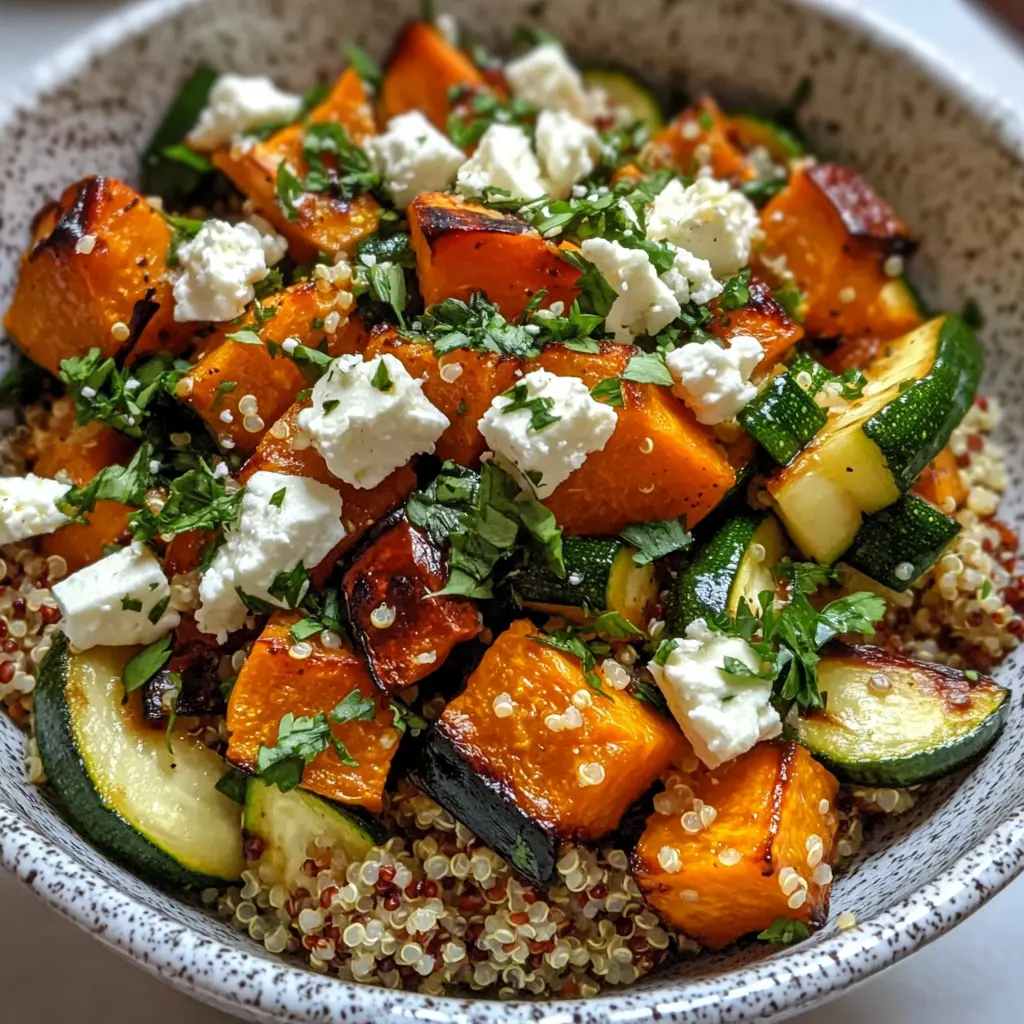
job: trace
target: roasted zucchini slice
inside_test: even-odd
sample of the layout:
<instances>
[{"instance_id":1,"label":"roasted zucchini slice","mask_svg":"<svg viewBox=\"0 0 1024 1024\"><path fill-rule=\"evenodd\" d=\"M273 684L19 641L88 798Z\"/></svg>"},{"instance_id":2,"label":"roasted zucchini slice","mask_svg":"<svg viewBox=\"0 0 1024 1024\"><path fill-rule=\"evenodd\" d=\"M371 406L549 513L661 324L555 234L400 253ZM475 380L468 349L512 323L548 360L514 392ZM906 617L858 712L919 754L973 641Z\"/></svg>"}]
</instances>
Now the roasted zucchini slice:
<instances>
[{"instance_id":1,"label":"roasted zucchini slice","mask_svg":"<svg viewBox=\"0 0 1024 1024\"><path fill-rule=\"evenodd\" d=\"M785 465L792 461L827 423L827 412L814 401L813 396L798 383L792 370L771 376L761 388L758 394L738 415L738 422L765 450L778 465Z\"/></svg>"},{"instance_id":2,"label":"roasted zucchini slice","mask_svg":"<svg viewBox=\"0 0 1024 1024\"><path fill-rule=\"evenodd\" d=\"M952 773L984 753L998 737L1010 710L1009 691L985 677L968 678L964 673L941 665L917 662L869 646L836 647L826 650L818 666L819 688L826 699L826 708L809 712L798 720L795 736L842 780L863 785L893 787L909 786Z\"/></svg>"},{"instance_id":3,"label":"roasted zucchini slice","mask_svg":"<svg viewBox=\"0 0 1024 1024\"><path fill-rule=\"evenodd\" d=\"M763 148L774 162L784 165L791 159L805 155L807 149L795 133L778 122L761 114L746 113L728 115L729 133L743 150L748 152L757 148Z\"/></svg>"},{"instance_id":4,"label":"roasted zucchini slice","mask_svg":"<svg viewBox=\"0 0 1024 1024\"><path fill-rule=\"evenodd\" d=\"M621 69L609 68L593 68L583 71L583 78L586 86L603 90L613 105L627 111L631 117L647 126L653 134L664 127L665 121L661 106L650 87L643 83L634 75Z\"/></svg>"},{"instance_id":5,"label":"roasted zucchini slice","mask_svg":"<svg viewBox=\"0 0 1024 1024\"><path fill-rule=\"evenodd\" d=\"M59 634L41 667L35 698L35 729L40 755L49 780L76 828L99 848L132 869L161 884L179 889L219 886L237 879L244 867L240 806L215 788L227 768L221 756L190 734L185 720L169 734L173 754L168 748L166 729L151 727L142 717L137 693L124 702L122 671L137 647L97 648L73 655L65 635Z\"/></svg>"}]
</instances>

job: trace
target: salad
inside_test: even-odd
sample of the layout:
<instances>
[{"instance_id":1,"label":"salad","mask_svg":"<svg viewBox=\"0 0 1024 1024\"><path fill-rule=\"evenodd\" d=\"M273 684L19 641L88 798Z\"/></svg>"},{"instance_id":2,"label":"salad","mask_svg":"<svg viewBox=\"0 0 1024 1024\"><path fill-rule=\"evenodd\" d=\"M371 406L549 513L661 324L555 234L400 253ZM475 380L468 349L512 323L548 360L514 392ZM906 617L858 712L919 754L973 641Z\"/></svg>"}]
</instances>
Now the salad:
<instances>
[{"instance_id":1,"label":"salad","mask_svg":"<svg viewBox=\"0 0 1024 1024\"><path fill-rule=\"evenodd\" d=\"M74 184L38 212L4 327L21 356L0 387L17 420L0 442L0 701L27 732L27 768L86 839L131 871L230 920L265 948L342 979L433 993L578 996L633 982L671 959L744 941L772 948L857 922L841 905L828 917L832 882L876 817L909 810L923 785L965 769L994 743L1010 711L1009 693L989 676L1024 631L1017 535L996 517L1007 472L990 436L999 410L981 395L980 310L928 311L904 276L915 246L910 228L856 168L813 156L799 135L803 83L786 110L726 113L709 94L673 103L618 69L577 69L558 39L525 29L499 60L443 14L405 26L383 69L355 46L339 78L300 97L263 76L195 70L142 153L137 186L97 174Z\"/></svg>"}]
</instances>

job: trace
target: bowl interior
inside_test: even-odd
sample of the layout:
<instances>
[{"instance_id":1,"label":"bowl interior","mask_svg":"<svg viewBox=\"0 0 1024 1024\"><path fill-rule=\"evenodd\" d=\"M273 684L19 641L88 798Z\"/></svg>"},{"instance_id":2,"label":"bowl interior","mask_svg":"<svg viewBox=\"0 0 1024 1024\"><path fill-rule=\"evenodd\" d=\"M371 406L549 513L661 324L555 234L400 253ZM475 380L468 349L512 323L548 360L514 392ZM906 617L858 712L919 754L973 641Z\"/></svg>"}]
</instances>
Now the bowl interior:
<instances>
[{"instance_id":1,"label":"bowl interior","mask_svg":"<svg viewBox=\"0 0 1024 1024\"><path fill-rule=\"evenodd\" d=\"M985 391L1003 401L1005 418L999 439L1010 451L1011 488L1001 516L1018 524L1024 509L1020 475L1024 408L1017 398L1024 375L1024 326L1017 296L1024 295L1024 183L1016 127L927 57L912 57L872 23L825 5L773 0L634 0L622 5L589 0L561 0L556 4L451 0L445 5L485 43L500 47L517 24L537 18L563 38L581 61L631 67L665 90L709 86L727 100L770 108L783 104L804 74L812 76L814 88L801 120L813 145L825 156L855 161L914 228L922 242L910 276L933 306L958 310L970 296L987 316L983 336L988 357ZM298 90L337 74L347 41L358 41L377 58L384 58L399 27L417 6L413 0L328 4L312 0L159 0L113 20L53 67L37 93L0 121L0 310L8 304L32 216L43 202L79 177L96 172L135 181L139 151L184 76L198 65L269 75ZM488 1004L371 993L290 970L226 926L120 870L79 839L40 792L23 779L21 733L5 718L0 723L0 801L12 831L0 841L2 860L41 874L46 897L133 957L198 989L202 997L261 1019L310 1020L348 1006L388 1018L409 1012L488 1018ZM914 895L984 840L1024 801L1024 726L1017 712L989 758L962 778L938 785L913 811L872 834L854 871L839 878L833 893L833 911L850 910L864 923L901 901L908 901L886 941L867 924L860 930L863 971L894 958L949 924L945 914L914 931L940 894ZM700 1020L734 1019L741 1007L760 1013L781 1012L842 984L841 970L809 978L816 948L842 961L832 925L798 950L776 953L765 968L751 969L757 949L704 957L650 977L626 993L613 992L572 1008L576 1019L606 1020L613 1013L643 1016L654 1007L692 1010ZM1024 657L1004 663L996 677L1016 689ZM795 982L790 992L765 991L766 978ZM532 1020L533 1009L505 1005L501 1013ZM996 869L997 884L1013 868Z\"/></svg>"}]
</instances>

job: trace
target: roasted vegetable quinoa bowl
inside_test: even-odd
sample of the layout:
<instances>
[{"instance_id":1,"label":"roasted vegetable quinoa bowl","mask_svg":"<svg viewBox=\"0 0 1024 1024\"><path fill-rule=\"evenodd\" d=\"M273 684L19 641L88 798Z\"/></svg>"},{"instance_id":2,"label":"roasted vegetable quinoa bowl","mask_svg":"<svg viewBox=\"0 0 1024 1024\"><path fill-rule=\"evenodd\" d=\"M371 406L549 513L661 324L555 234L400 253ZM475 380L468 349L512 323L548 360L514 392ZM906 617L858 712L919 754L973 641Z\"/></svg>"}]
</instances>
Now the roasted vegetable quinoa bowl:
<instances>
[{"instance_id":1,"label":"roasted vegetable quinoa bowl","mask_svg":"<svg viewBox=\"0 0 1024 1024\"><path fill-rule=\"evenodd\" d=\"M388 1010L368 992L486 1014L568 999L598 1020L614 1006L642 1016L659 990L681 1011L692 995L714 1014L783 1012L838 986L799 980L819 950L896 931L890 960L915 947L898 927L899 899L937 915L927 938L961 909L921 888L944 872L976 893L1000 887L1017 867L991 867L1000 847L1019 855L1014 652L1024 631L1010 457L1020 317L983 247L996 244L979 226L920 201L920 181L951 196L946 177L906 165L897 139L880 155L857 144L887 119L865 85L860 115L836 118L835 42L866 31L803 6L682 4L635 26L636 44L664 53L666 72L601 47L616 32L572 3L484 13L472 4L356 13L341 29L321 5L150 4L103 33L123 33L127 63L197 17L193 50L128 99L125 73L81 64L76 80L96 78L96 105L45 91L36 102L84 119L99 138L105 117L119 126L115 155L88 141L79 153L45 147L28 105L5 130L45 151L35 189L17 152L1 195L6 425L0 438L0 698L7 713L3 858L38 888L59 884L31 855L33 829L71 857L70 877L97 867L135 912L184 925L200 944L183 956L201 998L258 1019L308 1019L318 1007ZM948 146L978 136L962 175L1003 200L973 213L1011 238L1023 207L1021 175L993 124L967 117L922 64L887 72L936 98L926 114L907 99L904 129ZM742 52L762 54L772 33L798 32L807 65L743 74ZM229 969L261 971L280 956L277 990L225 994ZM717 979L786 978L793 989L737 1003ZM886 65L887 43L863 35L857 83ZM714 20L729 55L714 63L696 44ZM291 26L322 27L311 60ZM831 953L852 979L875 967Z\"/></svg>"}]
</instances>

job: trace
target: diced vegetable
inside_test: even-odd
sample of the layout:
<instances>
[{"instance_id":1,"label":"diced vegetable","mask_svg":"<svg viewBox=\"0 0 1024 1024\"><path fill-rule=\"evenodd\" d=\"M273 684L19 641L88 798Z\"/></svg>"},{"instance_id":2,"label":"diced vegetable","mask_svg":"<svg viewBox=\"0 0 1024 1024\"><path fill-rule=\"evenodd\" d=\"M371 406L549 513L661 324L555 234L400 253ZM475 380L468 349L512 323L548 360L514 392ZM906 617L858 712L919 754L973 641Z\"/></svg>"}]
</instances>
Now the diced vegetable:
<instances>
[{"instance_id":1,"label":"diced vegetable","mask_svg":"<svg viewBox=\"0 0 1024 1024\"><path fill-rule=\"evenodd\" d=\"M824 409L819 406L808 392L798 384L794 373L790 370L770 377L761 388L758 394L738 415L738 422L768 453L779 466L791 462L825 425L828 417Z\"/></svg>"},{"instance_id":2,"label":"diced vegetable","mask_svg":"<svg viewBox=\"0 0 1024 1024\"><path fill-rule=\"evenodd\" d=\"M754 280L749 283L749 300L738 309L728 310L721 307L721 300L716 300L712 306L716 315L710 329L714 336L727 342L740 333L752 336L759 342L765 354L755 371L755 379L770 371L804 335L803 327L792 321L763 281Z\"/></svg>"},{"instance_id":3,"label":"diced vegetable","mask_svg":"<svg viewBox=\"0 0 1024 1024\"><path fill-rule=\"evenodd\" d=\"M695 104L678 115L646 145L641 156L641 163L653 168L672 168L684 175L694 175L704 162L697 159L699 146L716 178L739 178L747 173L745 156L733 143L729 136L729 123L716 101L705 94Z\"/></svg>"},{"instance_id":4,"label":"diced vegetable","mask_svg":"<svg viewBox=\"0 0 1024 1024\"><path fill-rule=\"evenodd\" d=\"M742 150L748 152L757 148L763 148L772 160L782 165L787 164L789 160L805 155L806 150L802 142L793 132L773 119L754 113L728 115L729 134Z\"/></svg>"},{"instance_id":5,"label":"diced vegetable","mask_svg":"<svg viewBox=\"0 0 1024 1024\"><path fill-rule=\"evenodd\" d=\"M966 503L968 491L960 473L957 457L947 445L924 470L913 487L913 492L945 512L952 512Z\"/></svg>"},{"instance_id":6,"label":"diced vegetable","mask_svg":"<svg viewBox=\"0 0 1024 1024\"><path fill-rule=\"evenodd\" d=\"M514 577L513 584L525 607L550 614L563 616L577 622L586 622L607 611L614 611L642 631L648 622L646 611L657 599L657 582L652 564L637 565L633 558L637 550L617 540L576 537L565 537L563 543L564 579L555 575L541 558L533 559Z\"/></svg>"},{"instance_id":7,"label":"diced vegetable","mask_svg":"<svg viewBox=\"0 0 1024 1024\"><path fill-rule=\"evenodd\" d=\"M35 736L47 776L75 827L98 847L127 866L164 885L196 888L236 881L243 868L240 807L215 789L226 767L216 752L188 732L189 721L181 721L168 736L164 727L152 728L142 719L136 693L125 702L121 670L138 649L130 647L98 648L72 656L67 638L58 633L41 668L35 695Z\"/></svg>"},{"instance_id":8,"label":"diced vegetable","mask_svg":"<svg viewBox=\"0 0 1024 1024\"><path fill-rule=\"evenodd\" d=\"M842 780L872 786L905 787L953 773L984 753L1001 733L1010 709L1010 692L984 676L970 679L964 673L942 665L918 662L871 647L836 647L826 651L818 667L818 686L826 701L825 708L806 713L798 720L797 739Z\"/></svg>"},{"instance_id":9,"label":"diced vegetable","mask_svg":"<svg viewBox=\"0 0 1024 1024\"><path fill-rule=\"evenodd\" d=\"M439 669L455 646L477 636L482 624L474 601L465 598L431 595L443 589L449 577L446 553L435 546L428 534L409 523L401 512L383 523L383 527L346 571L342 586L349 622L365 654L373 678L386 693L396 694Z\"/></svg>"},{"instance_id":10,"label":"diced vegetable","mask_svg":"<svg viewBox=\"0 0 1024 1024\"><path fill-rule=\"evenodd\" d=\"M643 124L653 133L661 131L665 125L665 119L659 102L652 89L633 74L616 68L589 68L582 73L585 86L598 89L604 92L612 106L626 110L631 118Z\"/></svg>"},{"instance_id":11,"label":"diced vegetable","mask_svg":"<svg viewBox=\"0 0 1024 1024\"><path fill-rule=\"evenodd\" d=\"M173 303L165 258L172 234L164 219L132 188L114 179L93 176L69 187L57 202L45 207L35 223L32 242L22 257L18 282L3 324L14 342L34 361L56 375L63 359L86 355L92 347L100 349L104 356L148 355L161 350L178 350L188 342L191 332L173 321Z\"/></svg>"},{"instance_id":12,"label":"diced vegetable","mask_svg":"<svg viewBox=\"0 0 1024 1024\"><path fill-rule=\"evenodd\" d=\"M509 215L445 193L422 193L408 206L412 246L416 253L420 289L427 306L451 297L467 301L474 291L482 291L509 321L518 319L533 296L544 290L543 306L559 301L568 309L580 293L576 285L580 272L563 258L558 247L542 238L532 227Z\"/></svg>"},{"instance_id":13,"label":"diced vegetable","mask_svg":"<svg viewBox=\"0 0 1024 1024\"><path fill-rule=\"evenodd\" d=\"M983 359L975 336L958 317L945 315L886 345L865 371L867 382L862 395L831 416L827 424L789 466L777 471L766 483L788 532L804 554L823 562L832 562L848 548L860 528L862 516L892 504L945 445L974 398Z\"/></svg>"},{"instance_id":14,"label":"diced vegetable","mask_svg":"<svg viewBox=\"0 0 1024 1024\"><path fill-rule=\"evenodd\" d=\"M638 699L603 682L601 693L589 687L580 659L543 643L531 622L519 620L495 640L470 678L464 693L450 703L433 729L434 752L416 774L422 787L533 882L550 881L558 838L596 839L616 827L624 812L687 747L674 723ZM581 724L566 731L552 731L551 716L562 722L567 712Z\"/></svg>"},{"instance_id":15,"label":"diced vegetable","mask_svg":"<svg viewBox=\"0 0 1024 1024\"><path fill-rule=\"evenodd\" d=\"M771 569L777 565L784 552L785 540L777 520L770 514L761 516L745 513L727 520L700 548L690 565L678 575L672 588L667 617L668 635L683 636L687 626L697 618L709 619L725 615L734 619L743 599L754 614L758 614L760 593L776 589Z\"/></svg>"},{"instance_id":16,"label":"diced vegetable","mask_svg":"<svg viewBox=\"0 0 1024 1024\"><path fill-rule=\"evenodd\" d=\"M796 743L763 743L712 771L703 770L682 779L698 801L716 811L712 822L690 831L681 822L682 805L669 813L652 815L633 855L633 874L650 904L673 926L705 945L718 949L745 935L767 929L777 917L788 917L813 927L822 924L827 912L830 883L815 880L815 864L828 864L838 820L832 809L838 789L837 780Z\"/></svg>"},{"instance_id":17,"label":"diced vegetable","mask_svg":"<svg viewBox=\"0 0 1024 1024\"><path fill-rule=\"evenodd\" d=\"M275 747L282 718L287 714L312 717L322 713L328 715L344 699L354 692L375 704L375 714L372 720L354 720L331 724L332 735L342 744L356 764L343 764L333 745L317 754L302 773L301 787L342 803L359 805L376 814L382 809L383 790L391 760L397 750L400 734L393 726L393 714L386 699L374 685L363 659L342 640L339 647L325 648L318 634L301 641L311 649L308 656L295 657L296 642L289 630L304 617L297 613L277 612L268 622L240 671L230 694L227 721L230 739L226 760L247 772L257 774L260 746Z\"/></svg>"},{"instance_id":18,"label":"diced vegetable","mask_svg":"<svg viewBox=\"0 0 1024 1024\"><path fill-rule=\"evenodd\" d=\"M842 558L846 563L898 593L904 591L934 565L961 528L958 522L915 494L907 494L899 498L894 504L866 517L852 545Z\"/></svg>"}]
</instances>

